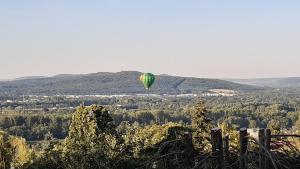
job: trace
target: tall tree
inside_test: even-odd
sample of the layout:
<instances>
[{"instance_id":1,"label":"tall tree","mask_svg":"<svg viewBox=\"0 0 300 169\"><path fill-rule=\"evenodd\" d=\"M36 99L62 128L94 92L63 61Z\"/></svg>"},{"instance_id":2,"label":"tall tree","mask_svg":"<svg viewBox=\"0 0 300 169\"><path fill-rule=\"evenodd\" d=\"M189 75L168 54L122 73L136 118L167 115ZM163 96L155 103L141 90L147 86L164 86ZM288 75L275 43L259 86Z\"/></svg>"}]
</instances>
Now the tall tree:
<instances>
[{"instance_id":1,"label":"tall tree","mask_svg":"<svg viewBox=\"0 0 300 169\"><path fill-rule=\"evenodd\" d=\"M191 125L194 131L193 134L193 140L195 147L198 151L206 151L208 148L210 144L207 138L209 137L212 126L211 120L208 118L209 110L208 112L205 102L206 101L200 100L191 108L190 113L192 123Z\"/></svg>"},{"instance_id":2,"label":"tall tree","mask_svg":"<svg viewBox=\"0 0 300 169\"><path fill-rule=\"evenodd\" d=\"M65 141L63 150L65 158L67 168L103 168L107 168L107 157L112 145L116 145L113 136L115 132L115 128L112 123L113 119L112 118L104 107L96 105L91 106L87 107L82 106L78 108L74 114L73 114L71 123L69 129L69 134Z\"/></svg>"}]
</instances>

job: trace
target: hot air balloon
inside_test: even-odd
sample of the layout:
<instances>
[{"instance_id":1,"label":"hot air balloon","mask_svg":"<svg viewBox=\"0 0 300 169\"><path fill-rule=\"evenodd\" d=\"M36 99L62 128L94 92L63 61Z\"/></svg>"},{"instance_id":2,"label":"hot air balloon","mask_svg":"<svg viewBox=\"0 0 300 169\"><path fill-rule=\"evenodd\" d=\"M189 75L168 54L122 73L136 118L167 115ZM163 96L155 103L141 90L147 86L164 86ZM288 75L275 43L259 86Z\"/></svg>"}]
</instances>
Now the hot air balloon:
<instances>
[{"instance_id":1,"label":"hot air balloon","mask_svg":"<svg viewBox=\"0 0 300 169\"><path fill-rule=\"evenodd\" d=\"M145 89L146 89L148 90L153 84L155 80L155 75L151 73L145 73L140 76L140 80L144 85Z\"/></svg>"}]
</instances>

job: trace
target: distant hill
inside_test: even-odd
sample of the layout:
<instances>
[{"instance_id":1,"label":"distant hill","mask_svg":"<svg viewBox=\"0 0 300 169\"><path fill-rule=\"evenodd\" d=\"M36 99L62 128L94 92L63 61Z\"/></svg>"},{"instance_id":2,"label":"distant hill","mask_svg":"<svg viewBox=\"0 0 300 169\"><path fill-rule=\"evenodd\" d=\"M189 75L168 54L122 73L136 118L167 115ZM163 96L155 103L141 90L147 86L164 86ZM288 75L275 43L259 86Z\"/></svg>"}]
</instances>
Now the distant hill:
<instances>
[{"instance_id":1,"label":"distant hill","mask_svg":"<svg viewBox=\"0 0 300 169\"><path fill-rule=\"evenodd\" d=\"M70 75L66 74L49 77L26 78L3 82L0 82L0 95L23 95L21 94L30 95L28 94L37 95L73 94L81 94L85 95L94 94L141 94L146 92L139 80L140 72L130 71L122 71L124 72L112 73L106 72L81 75ZM162 94L189 93L199 93L208 91L210 89L225 89L234 90L238 92L248 92L262 89L263 88L248 85L244 85L222 80L215 79L197 78L180 77L164 75L157 75L155 83L149 92L150 93Z\"/></svg>"},{"instance_id":2,"label":"distant hill","mask_svg":"<svg viewBox=\"0 0 300 169\"><path fill-rule=\"evenodd\" d=\"M254 85L264 87L282 88L300 88L300 77L290 77L286 78L267 78L249 79L228 79L228 81L231 81L237 83L245 84L250 85Z\"/></svg>"},{"instance_id":3,"label":"distant hill","mask_svg":"<svg viewBox=\"0 0 300 169\"><path fill-rule=\"evenodd\" d=\"M26 77L22 77L14 79L12 80L27 80L34 79L47 78L44 76L30 76Z\"/></svg>"}]
</instances>

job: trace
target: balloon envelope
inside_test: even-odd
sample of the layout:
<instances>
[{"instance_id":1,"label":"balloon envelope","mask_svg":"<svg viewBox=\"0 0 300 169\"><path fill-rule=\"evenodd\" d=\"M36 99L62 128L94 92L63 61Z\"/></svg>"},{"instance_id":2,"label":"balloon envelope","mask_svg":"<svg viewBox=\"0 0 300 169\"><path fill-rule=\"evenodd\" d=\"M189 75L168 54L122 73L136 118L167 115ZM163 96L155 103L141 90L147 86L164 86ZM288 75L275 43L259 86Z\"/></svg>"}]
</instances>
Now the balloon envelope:
<instances>
[{"instance_id":1,"label":"balloon envelope","mask_svg":"<svg viewBox=\"0 0 300 169\"><path fill-rule=\"evenodd\" d=\"M145 73L140 76L140 80L144 85L145 88L148 89L152 86L155 80L155 75L151 73Z\"/></svg>"}]
</instances>

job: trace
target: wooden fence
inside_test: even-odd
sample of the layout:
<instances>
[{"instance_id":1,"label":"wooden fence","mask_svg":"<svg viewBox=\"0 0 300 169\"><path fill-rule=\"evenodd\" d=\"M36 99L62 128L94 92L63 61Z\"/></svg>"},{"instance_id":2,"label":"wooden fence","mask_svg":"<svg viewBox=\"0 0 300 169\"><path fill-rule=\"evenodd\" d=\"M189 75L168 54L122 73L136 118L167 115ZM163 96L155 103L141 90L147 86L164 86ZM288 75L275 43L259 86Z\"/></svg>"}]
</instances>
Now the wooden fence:
<instances>
[{"instance_id":1,"label":"wooden fence","mask_svg":"<svg viewBox=\"0 0 300 169\"><path fill-rule=\"evenodd\" d=\"M207 169L300 169L300 152L297 147L290 142L290 138L300 139L300 135L272 135L271 130L269 129L251 129L241 128L239 131L239 144L235 147L231 145L231 138L227 135L223 136L221 128L213 128L211 131L211 136L210 140L212 149L210 153L202 154L199 155L191 153L193 149L191 141L192 137L190 133L181 140L170 141L163 144L162 149L166 147L172 147L172 149L168 149L167 153L162 153L148 161L138 169Z\"/></svg>"}]
</instances>

